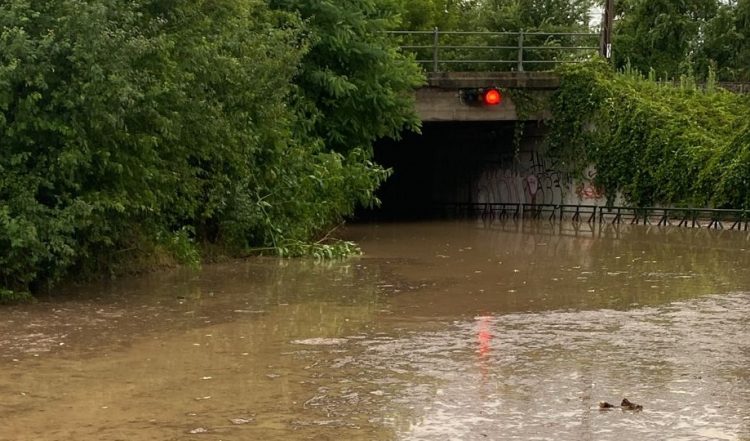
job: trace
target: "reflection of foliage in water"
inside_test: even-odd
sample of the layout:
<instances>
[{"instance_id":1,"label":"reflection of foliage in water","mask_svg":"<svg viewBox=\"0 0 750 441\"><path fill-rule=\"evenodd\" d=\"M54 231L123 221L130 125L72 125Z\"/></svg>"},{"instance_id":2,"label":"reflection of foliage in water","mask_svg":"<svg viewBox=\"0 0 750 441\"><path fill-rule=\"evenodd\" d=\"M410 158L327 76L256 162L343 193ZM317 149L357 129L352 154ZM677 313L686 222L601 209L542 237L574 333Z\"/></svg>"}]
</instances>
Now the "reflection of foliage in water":
<instances>
[{"instance_id":1,"label":"reflection of foliage in water","mask_svg":"<svg viewBox=\"0 0 750 441\"><path fill-rule=\"evenodd\" d=\"M545 256L558 261L562 255L571 263L566 270L570 275L590 279L592 290L583 300L589 307L619 305L624 308L630 303L655 305L682 298L746 289L749 275L740 272L745 268L750 268L750 253L736 244L743 240L750 249L750 239L742 232L602 224L556 224L526 221L523 225L512 222L498 222L487 228L491 231L496 231L505 247L519 253ZM569 293L573 304L581 292L563 290L557 294ZM523 230L526 234L506 234ZM532 278L528 282L533 287L536 281ZM534 245L544 241L544 248Z\"/></svg>"}]
</instances>

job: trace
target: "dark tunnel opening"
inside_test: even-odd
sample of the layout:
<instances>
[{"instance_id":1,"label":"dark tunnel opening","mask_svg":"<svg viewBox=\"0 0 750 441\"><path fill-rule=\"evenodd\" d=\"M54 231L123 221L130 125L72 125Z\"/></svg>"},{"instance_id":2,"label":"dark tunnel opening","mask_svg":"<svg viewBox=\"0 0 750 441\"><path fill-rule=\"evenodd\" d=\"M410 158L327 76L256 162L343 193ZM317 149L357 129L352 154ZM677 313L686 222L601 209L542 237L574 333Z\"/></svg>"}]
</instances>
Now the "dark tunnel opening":
<instances>
[{"instance_id":1,"label":"dark tunnel opening","mask_svg":"<svg viewBox=\"0 0 750 441\"><path fill-rule=\"evenodd\" d=\"M381 140L375 146L374 150L376 162L393 170L393 174L378 191L378 196L382 202L382 206L369 210L361 210L355 217L360 220L405 220L434 218L443 215L445 206L453 204L477 203L482 197L478 191L478 182L485 171L512 166L517 154L514 139L517 123L505 121L485 122L442 122L424 123L421 134L406 133L401 140ZM543 129L536 123L527 123L518 150L533 151L542 139Z\"/></svg>"}]
</instances>

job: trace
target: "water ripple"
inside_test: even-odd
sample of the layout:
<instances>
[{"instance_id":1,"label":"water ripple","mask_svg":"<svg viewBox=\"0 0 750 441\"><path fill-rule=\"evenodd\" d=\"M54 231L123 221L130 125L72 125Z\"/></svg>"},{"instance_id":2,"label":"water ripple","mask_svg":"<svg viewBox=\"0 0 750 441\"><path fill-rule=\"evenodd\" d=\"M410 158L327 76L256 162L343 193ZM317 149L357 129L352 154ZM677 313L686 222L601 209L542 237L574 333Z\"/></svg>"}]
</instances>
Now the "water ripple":
<instances>
[{"instance_id":1,"label":"water ripple","mask_svg":"<svg viewBox=\"0 0 750 441\"><path fill-rule=\"evenodd\" d=\"M750 293L733 294L628 311L567 311L479 316L473 320L444 323L441 329L433 332L415 331L388 339L351 339L346 357L333 359L327 368L346 366L339 374L345 376L357 370L359 387L379 391L358 404L366 404L370 413L378 405L385 416L380 423L393 425L400 440L570 439L616 440L626 436L649 440L749 439L750 435L750 368L750 339L748 335ZM624 397L644 405L644 412L600 411L598 401L619 402ZM326 407L352 416L357 407L338 406L336 393L329 391Z\"/></svg>"}]
</instances>

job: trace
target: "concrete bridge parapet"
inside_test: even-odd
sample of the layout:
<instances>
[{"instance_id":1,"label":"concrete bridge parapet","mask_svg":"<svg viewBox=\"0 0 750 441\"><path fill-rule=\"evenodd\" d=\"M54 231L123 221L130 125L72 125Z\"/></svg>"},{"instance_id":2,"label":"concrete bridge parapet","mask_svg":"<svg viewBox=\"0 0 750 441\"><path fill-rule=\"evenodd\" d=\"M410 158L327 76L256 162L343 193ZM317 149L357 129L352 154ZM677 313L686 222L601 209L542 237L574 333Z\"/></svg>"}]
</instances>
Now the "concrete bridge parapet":
<instances>
[{"instance_id":1,"label":"concrete bridge parapet","mask_svg":"<svg viewBox=\"0 0 750 441\"><path fill-rule=\"evenodd\" d=\"M427 85L416 92L416 103L417 111L422 120L426 122L453 121L518 121L519 117L516 105L507 94L499 106L485 106L469 105L461 101L460 91L464 89L496 87L501 89L522 89L536 94L543 98L550 95L560 84L560 78L556 74L548 72L442 72L429 74ZM548 119L550 115L548 110L542 110L536 114L525 116L529 119L534 120Z\"/></svg>"},{"instance_id":2,"label":"concrete bridge parapet","mask_svg":"<svg viewBox=\"0 0 750 441\"><path fill-rule=\"evenodd\" d=\"M558 88L560 84L560 78L557 74L550 72L440 72L436 73L429 73L427 79L429 87L448 89L453 89L494 86L501 88L517 88L541 90L553 90Z\"/></svg>"}]
</instances>

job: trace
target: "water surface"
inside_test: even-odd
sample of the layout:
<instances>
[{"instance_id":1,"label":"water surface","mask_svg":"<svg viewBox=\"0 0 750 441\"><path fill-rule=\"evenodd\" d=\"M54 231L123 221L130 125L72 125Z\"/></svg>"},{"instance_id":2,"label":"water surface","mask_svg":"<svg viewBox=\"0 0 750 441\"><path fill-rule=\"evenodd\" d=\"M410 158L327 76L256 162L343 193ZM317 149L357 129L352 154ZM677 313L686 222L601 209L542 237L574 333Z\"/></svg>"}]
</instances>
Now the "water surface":
<instances>
[{"instance_id":1,"label":"water surface","mask_svg":"<svg viewBox=\"0 0 750 441\"><path fill-rule=\"evenodd\" d=\"M364 257L333 263L262 258L205 267L201 272L174 271L78 288L40 303L0 309L0 440L485 440L490 439L611 440L634 437L646 440L750 440L750 336L750 241L746 232L636 227L553 225L545 223L432 222L351 226L342 234L362 244ZM618 402L625 397L644 406L644 412L598 410L599 401Z\"/></svg>"}]
</instances>

